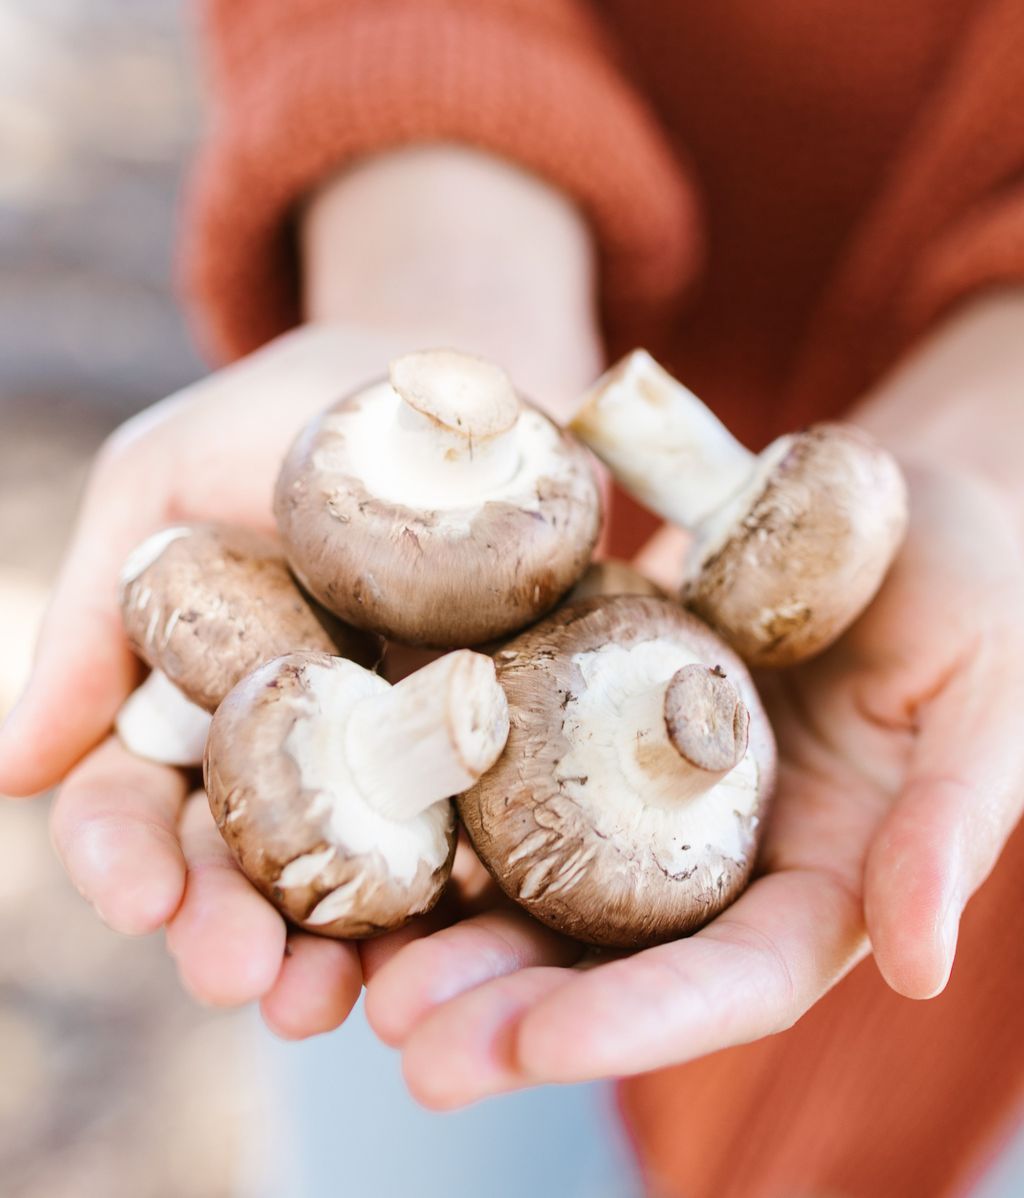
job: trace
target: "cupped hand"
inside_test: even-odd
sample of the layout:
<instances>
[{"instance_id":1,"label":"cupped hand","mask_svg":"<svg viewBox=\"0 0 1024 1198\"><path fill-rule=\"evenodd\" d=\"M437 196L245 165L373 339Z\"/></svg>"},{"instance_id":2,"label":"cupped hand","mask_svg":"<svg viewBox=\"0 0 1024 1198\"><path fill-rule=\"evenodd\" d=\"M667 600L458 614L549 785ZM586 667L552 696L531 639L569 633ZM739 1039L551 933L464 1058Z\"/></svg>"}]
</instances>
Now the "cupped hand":
<instances>
[{"instance_id":1,"label":"cupped hand","mask_svg":"<svg viewBox=\"0 0 1024 1198\"><path fill-rule=\"evenodd\" d=\"M129 421L105 444L91 474L76 530L48 610L29 687L0 733L0 793L23 796L65 781L52 810L53 839L74 883L113 929L135 935L167 926L167 941L187 988L203 1001L224 1006L260 999L267 1022L282 1035L298 1037L339 1024L360 994L359 957L352 946L288 932L281 917L235 870L202 796L187 798L188 780L182 772L131 757L109 733L116 711L138 680L139 668L122 633L117 600L117 573L131 548L159 527L182 521L219 520L272 529L271 496L280 460L295 434L310 417L346 392L381 374L390 357L407 349L406 338L359 329L307 326Z\"/></svg>"},{"instance_id":2,"label":"cupped hand","mask_svg":"<svg viewBox=\"0 0 1024 1198\"><path fill-rule=\"evenodd\" d=\"M974 479L934 468L911 469L912 521L906 544L872 607L828 653L796 670L760 679L780 745L780 779L756 879L739 900L697 935L635 954L606 960L540 927L480 885L480 914L438 931L410 929L363 947L368 1015L381 1038L402 1048L409 1087L427 1105L446 1108L532 1084L628 1075L683 1061L780 1031L793 1023L870 950L889 985L907 997L928 998L943 989L952 965L960 916L966 901L989 873L1019 815L1024 795L1024 741L1016 730L1024 698L1024 567L1013 526L999 499Z\"/></svg>"},{"instance_id":3,"label":"cupped hand","mask_svg":"<svg viewBox=\"0 0 1024 1198\"><path fill-rule=\"evenodd\" d=\"M259 1000L266 1022L281 1035L295 1039L328 1030L343 1021L359 995L363 976L354 946L287 930L282 918L237 871L211 819L204 796L187 797L190 779L183 772L132 757L110 733L115 714L141 673L122 631L117 596L117 577L128 552L154 530L183 521L218 520L272 530L271 494L283 455L301 426L332 402L383 374L390 359L414 346L446 342L444 330L394 325L369 327L340 323L304 326L129 421L103 447L92 470L75 532L47 612L29 686L0 733L0 794L28 795L64 782L52 810L52 838L74 884L114 930L137 935L164 927L186 988L202 1001L223 1006ZM515 356L517 381L551 410L574 394L591 362L564 352L558 361L522 353ZM500 359L512 357L501 335L487 331L476 334L481 351ZM445 911L454 919L461 887L455 885Z\"/></svg>"},{"instance_id":4,"label":"cupped hand","mask_svg":"<svg viewBox=\"0 0 1024 1198\"><path fill-rule=\"evenodd\" d=\"M525 394L562 417L600 367L600 344L594 305L595 253L586 219L569 199L538 178L468 147L409 145L340 167L308 196L295 228L304 311L329 325L307 325L136 418L114 435L98 458L44 626L29 688L0 733L0 794L27 795L66 780L52 815L54 839L76 885L115 929L136 934L164 926L188 987L207 1002L232 1003L260 997L267 1021L284 1035L307 1035L338 1023L360 990L359 961L352 947L287 932L281 918L234 872L200 798L187 799L188 779L179 772L130 758L109 735L115 713L138 679L138 667L122 634L116 598L118 572L128 551L152 531L173 522L214 519L270 528L273 483L283 454L298 429L318 410L384 372L391 358L415 348L452 344L508 365Z\"/></svg>"}]
</instances>

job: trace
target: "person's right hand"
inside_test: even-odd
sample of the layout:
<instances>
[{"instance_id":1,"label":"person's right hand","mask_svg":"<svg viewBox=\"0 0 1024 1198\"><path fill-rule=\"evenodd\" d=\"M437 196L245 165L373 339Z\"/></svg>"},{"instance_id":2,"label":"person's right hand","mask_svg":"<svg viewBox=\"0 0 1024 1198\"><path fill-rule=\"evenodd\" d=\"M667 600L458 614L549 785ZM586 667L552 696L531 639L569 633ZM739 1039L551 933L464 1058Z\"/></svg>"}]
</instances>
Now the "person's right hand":
<instances>
[{"instance_id":1,"label":"person's right hand","mask_svg":"<svg viewBox=\"0 0 1024 1198\"><path fill-rule=\"evenodd\" d=\"M229 1006L260 998L264 1015L275 1032L296 1038L329 1029L342 1021L360 993L361 973L354 946L288 931L282 918L235 869L202 794L189 797L185 773L133 757L109 734L116 711L138 680L139 668L122 632L117 599L117 575L131 547L162 526L182 521L219 520L272 529L271 495L280 460L294 435L309 418L341 395L382 372L390 356L407 348L406 338L364 330L307 326L129 421L110 438L96 459L69 551L52 595L29 686L0 733L0 794L27 795L64 782L52 811L52 839L75 885L114 930L135 935L167 927L167 942L189 991L206 1003Z\"/></svg>"}]
</instances>

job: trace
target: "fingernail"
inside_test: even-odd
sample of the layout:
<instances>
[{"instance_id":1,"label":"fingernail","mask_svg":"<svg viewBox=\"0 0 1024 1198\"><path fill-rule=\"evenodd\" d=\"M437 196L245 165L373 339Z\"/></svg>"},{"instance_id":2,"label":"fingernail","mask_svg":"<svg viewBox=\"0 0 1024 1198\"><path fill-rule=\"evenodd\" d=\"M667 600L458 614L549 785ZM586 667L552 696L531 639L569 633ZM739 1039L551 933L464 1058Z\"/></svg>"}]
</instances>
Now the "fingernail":
<instances>
[{"instance_id":1,"label":"fingernail","mask_svg":"<svg viewBox=\"0 0 1024 1198\"><path fill-rule=\"evenodd\" d=\"M24 703L28 690L27 685L22 691L15 702L0 721L0 745L12 737L12 731L16 726L24 711Z\"/></svg>"},{"instance_id":2,"label":"fingernail","mask_svg":"<svg viewBox=\"0 0 1024 1198\"><path fill-rule=\"evenodd\" d=\"M23 739L23 728L25 708L24 701L26 691L22 695L0 723L0 795L22 795L26 793L22 788L23 784L17 773L11 774L12 761L8 761L8 755L12 754Z\"/></svg>"},{"instance_id":3,"label":"fingernail","mask_svg":"<svg viewBox=\"0 0 1024 1198\"><path fill-rule=\"evenodd\" d=\"M944 917L941 932L941 941L945 958L950 969L955 955L958 938L962 910L959 902L953 902Z\"/></svg>"},{"instance_id":4,"label":"fingernail","mask_svg":"<svg viewBox=\"0 0 1024 1198\"><path fill-rule=\"evenodd\" d=\"M943 964L943 976L939 985L936 989L936 994L945 988L950 976L954 962L963 907L963 903L957 890L953 891L947 902L939 923L938 934L939 947Z\"/></svg>"}]
</instances>

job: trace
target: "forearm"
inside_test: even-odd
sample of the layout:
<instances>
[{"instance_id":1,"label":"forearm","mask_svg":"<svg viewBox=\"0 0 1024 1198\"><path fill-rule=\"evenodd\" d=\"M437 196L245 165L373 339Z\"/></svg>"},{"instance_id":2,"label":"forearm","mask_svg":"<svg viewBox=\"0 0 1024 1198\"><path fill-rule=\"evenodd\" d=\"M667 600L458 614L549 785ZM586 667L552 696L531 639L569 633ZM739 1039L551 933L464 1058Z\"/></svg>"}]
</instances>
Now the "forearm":
<instances>
[{"instance_id":1,"label":"forearm","mask_svg":"<svg viewBox=\"0 0 1024 1198\"><path fill-rule=\"evenodd\" d=\"M409 347L448 343L502 361L526 391L558 415L569 414L581 390L600 370L600 353L594 297L595 275L594 253L587 225L575 207L547 184L487 155L463 148L438 146L402 149L365 162L328 182L310 199L301 223L304 312L310 320L372 329L404 340Z\"/></svg>"},{"instance_id":2,"label":"forearm","mask_svg":"<svg viewBox=\"0 0 1024 1198\"><path fill-rule=\"evenodd\" d=\"M942 464L968 471L988 481L1004 495L1024 535L1024 475L1020 461L1024 440L1024 289L985 296L955 315L864 400L850 416L906 460Z\"/></svg>"}]
</instances>

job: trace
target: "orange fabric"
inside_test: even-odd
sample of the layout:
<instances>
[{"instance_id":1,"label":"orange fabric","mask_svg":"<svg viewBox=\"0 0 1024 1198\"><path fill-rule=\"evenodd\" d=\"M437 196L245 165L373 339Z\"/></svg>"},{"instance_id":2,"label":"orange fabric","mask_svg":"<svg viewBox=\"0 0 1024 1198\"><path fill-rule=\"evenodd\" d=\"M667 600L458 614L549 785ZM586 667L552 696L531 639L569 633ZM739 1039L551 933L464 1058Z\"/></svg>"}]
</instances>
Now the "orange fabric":
<instances>
[{"instance_id":1,"label":"orange fabric","mask_svg":"<svg viewBox=\"0 0 1024 1198\"><path fill-rule=\"evenodd\" d=\"M215 120L193 177L185 239L188 288L209 343L224 357L247 351L299 319L291 223L297 206L316 183L363 153L410 141L458 139L512 158L571 193L590 220L601 253L604 308L612 353L644 340L755 447L784 428L845 408L937 319L967 296L1024 278L1024 0L718 0L704 4L652 0L205 0ZM871 964L864 965L791 1031L766 1041L624 1085L621 1101L656 1195L696 1198L922 1198L957 1193L1022 1097L1024 943L1016 927L1024 870L1024 834L1020 833L968 914L948 994L931 1004L911 1004L888 993ZM619 550L637 543L642 529L633 510L617 526Z\"/></svg>"},{"instance_id":2,"label":"orange fabric","mask_svg":"<svg viewBox=\"0 0 1024 1198\"><path fill-rule=\"evenodd\" d=\"M466 142L508 157L550 179L578 200L599 235L609 320L640 330L667 306L696 268L696 204L648 108L605 57L600 28L571 0L234 0L215 0L205 6L215 120L194 174L185 246L187 288L200 312L203 337L220 357L245 353L300 320L291 220L296 207L316 184L354 158L404 142L439 140Z\"/></svg>"},{"instance_id":3,"label":"orange fabric","mask_svg":"<svg viewBox=\"0 0 1024 1198\"><path fill-rule=\"evenodd\" d=\"M970 1184L1021 1114L1024 1086L1024 944L1018 917L1024 903L1024 830L1017 831L992 878L966 909L954 973L944 995L923 1004L900 998L886 987L872 962L864 963L788 1032L687 1065L626 1082L620 1093L621 1106L635 1137L654 1198L933 1198L970 1193Z\"/></svg>"}]
</instances>

